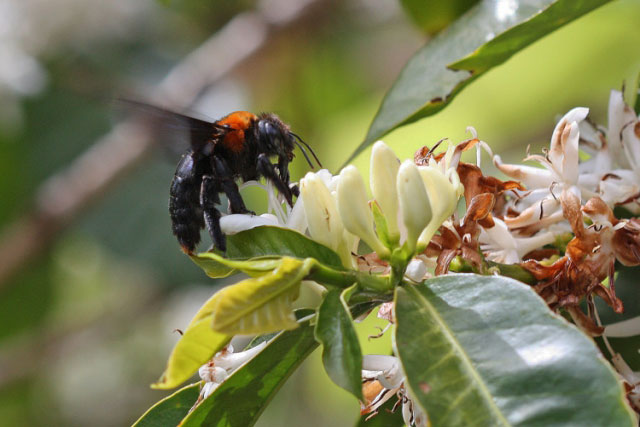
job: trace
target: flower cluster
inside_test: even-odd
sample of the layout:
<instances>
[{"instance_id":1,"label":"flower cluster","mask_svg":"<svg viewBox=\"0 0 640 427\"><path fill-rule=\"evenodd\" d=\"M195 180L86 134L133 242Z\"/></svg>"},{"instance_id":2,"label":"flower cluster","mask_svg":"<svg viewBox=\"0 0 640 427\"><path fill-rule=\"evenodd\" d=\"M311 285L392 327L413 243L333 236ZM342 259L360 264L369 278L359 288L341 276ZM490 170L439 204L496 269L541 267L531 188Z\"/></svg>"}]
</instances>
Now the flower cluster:
<instances>
[{"instance_id":1,"label":"flower cluster","mask_svg":"<svg viewBox=\"0 0 640 427\"><path fill-rule=\"evenodd\" d=\"M358 241L363 241L382 260L394 266L397 260L404 274L409 259L423 251L443 221L453 214L462 191L462 187L455 168L451 166L451 161L418 166L411 160L400 162L391 149L382 142L377 142L373 148L371 159L370 185L373 199L369 200L363 178L355 167L347 166L336 177L329 177L326 172L308 173L301 182L300 188L310 236L335 250L341 257L346 267L357 267Z\"/></svg>"},{"instance_id":2,"label":"flower cluster","mask_svg":"<svg viewBox=\"0 0 640 427\"><path fill-rule=\"evenodd\" d=\"M267 184L270 213L260 216L228 215L220 223L226 234L261 225L274 225L295 229L338 253L345 270L364 272L390 280L391 287L419 282L433 275L470 271L481 274L500 274L513 277L531 285L553 310L569 312L577 326L594 336L603 334L592 299L598 295L619 314L624 306L616 295L614 277L616 262L629 266L640 265L640 219L632 217L640 212L640 120L623 99L621 92L612 91L610 101L608 130L597 126L588 119L588 108L575 108L562 117L553 131L549 148L541 154L528 154L524 161L535 162L537 166L504 163L470 127L472 138L435 153L442 141L417 151L414 158L401 162L387 145L378 141L373 147L370 166L369 193L364 178L354 166L347 166L336 176L325 170L307 174L300 182L300 196L290 209ZM375 414L382 404L396 395L407 426L428 425L427 415L412 397L397 359L392 356L366 355L363 362L363 414ZM512 180L506 181L485 175L480 166L482 149L491 154L494 165ZM208 390L220 383L228 372L215 361L206 370ZM378 316L394 323L393 302L380 305ZM478 151L476 164L461 161L462 153L474 148ZM585 301L588 307L586 314L580 305ZM457 207L463 195L464 206Z\"/></svg>"},{"instance_id":3,"label":"flower cluster","mask_svg":"<svg viewBox=\"0 0 640 427\"><path fill-rule=\"evenodd\" d=\"M615 296L614 267L616 260L627 266L640 264L640 232L638 219L617 219L613 212L614 207L625 207L631 215L639 212L640 183L636 159L640 160L640 122L631 108L623 102L622 92L612 91L609 108L609 129L601 129L588 120L588 108L576 108L568 112L558 123L553 133L549 149L541 155L530 155L525 159L537 162L542 168L520 165L503 164L499 156L494 156L494 163L503 173L524 183L526 190L517 191L517 196L503 203L499 212L505 222L492 230L484 230L483 248L487 258L509 263L524 261L521 265L533 274L537 281L535 288L552 307L566 309L580 326L593 335L601 334L602 330L593 317L582 312L579 305L584 298L591 299L593 294L600 296L617 312L623 311L622 302ZM550 251L543 252L542 248L555 242L563 236L569 236L564 255L557 250L555 262L549 262ZM590 156L586 161L580 161L580 149ZM505 256L504 248L510 244L513 249L510 256Z\"/></svg>"}]
</instances>

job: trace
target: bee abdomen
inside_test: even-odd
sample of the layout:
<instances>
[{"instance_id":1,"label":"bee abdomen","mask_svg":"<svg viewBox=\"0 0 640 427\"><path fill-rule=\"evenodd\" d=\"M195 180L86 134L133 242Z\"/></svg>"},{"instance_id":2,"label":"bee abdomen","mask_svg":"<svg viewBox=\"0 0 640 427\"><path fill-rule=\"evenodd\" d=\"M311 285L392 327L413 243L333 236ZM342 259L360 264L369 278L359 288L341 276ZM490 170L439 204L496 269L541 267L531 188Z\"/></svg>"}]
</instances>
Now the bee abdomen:
<instances>
[{"instance_id":1,"label":"bee abdomen","mask_svg":"<svg viewBox=\"0 0 640 427\"><path fill-rule=\"evenodd\" d=\"M192 253L200 241L200 229L204 227L204 222L202 209L200 205L200 191L202 179L202 173L196 157L193 152L187 152L182 158L177 167L170 189L169 210L172 223L172 229L173 233L177 238L183 250L188 253Z\"/></svg>"}]
</instances>

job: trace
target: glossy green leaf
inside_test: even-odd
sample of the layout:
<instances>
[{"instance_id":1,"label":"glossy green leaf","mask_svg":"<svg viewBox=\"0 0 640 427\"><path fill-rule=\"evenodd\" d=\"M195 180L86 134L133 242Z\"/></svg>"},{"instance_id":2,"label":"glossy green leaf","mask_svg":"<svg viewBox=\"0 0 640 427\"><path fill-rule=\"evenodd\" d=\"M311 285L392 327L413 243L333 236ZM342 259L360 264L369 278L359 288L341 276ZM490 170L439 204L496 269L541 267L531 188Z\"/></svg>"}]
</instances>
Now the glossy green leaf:
<instances>
[{"instance_id":1,"label":"glossy green leaf","mask_svg":"<svg viewBox=\"0 0 640 427\"><path fill-rule=\"evenodd\" d=\"M405 11L419 28L429 34L433 34L443 29L452 21L478 2L480 0L400 0Z\"/></svg>"},{"instance_id":2,"label":"glossy green leaf","mask_svg":"<svg viewBox=\"0 0 640 427\"><path fill-rule=\"evenodd\" d=\"M211 300L212 314L213 312L212 325L213 329L218 332L231 335L240 334L261 334L286 329L292 329L298 326L293 312L292 303L298 296L301 281L309 272L315 262L313 259L301 260L285 257L277 268L270 273L257 278L250 278L225 288L216 293Z\"/></svg>"},{"instance_id":3,"label":"glossy green leaf","mask_svg":"<svg viewBox=\"0 0 640 427\"><path fill-rule=\"evenodd\" d=\"M222 278L227 277L236 271L235 269L216 260L216 259L205 256L207 253L200 253L202 254L190 255L190 259L204 271L206 275L212 278Z\"/></svg>"},{"instance_id":4,"label":"glossy green leaf","mask_svg":"<svg viewBox=\"0 0 640 427\"><path fill-rule=\"evenodd\" d=\"M313 258L326 265L342 269L342 264L339 256L332 250L296 231L273 226L261 226L232 235L227 236L227 252L223 255L213 252L207 252L191 256L192 261L200 267L209 277L216 278L227 277L237 270L242 271L252 276L258 276L275 268L275 264L280 257L287 256L302 259ZM249 264L241 261L252 260Z\"/></svg>"},{"instance_id":5,"label":"glossy green leaf","mask_svg":"<svg viewBox=\"0 0 640 427\"><path fill-rule=\"evenodd\" d=\"M294 330L282 332L268 344L259 354L236 371L216 389L214 393L198 405L199 406L183 420L180 427L213 426L221 427L250 426L254 424L266 406L285 381L318 344L315 340L312 326L307 321ZM284 419L283 425L287 423Z\"/></svg>"},{"instance_id":6,"label":"glossy green leaf","mask_svg":"<svg viewBox=\"0 0 640 427\"><path fill-rule=\"evenodd\" d=\"M245 273L253 277L260 276L265 274L275 269L280 263L280 258L263 258L247 260L239 260L226 258L213 252L206 252L195 255L191 255L191 259L204 270L207 275L213 278L225 277L237 270Z\"/></svg>"},{"instance_id":7,"label":"glossy green leaf","mask_svg":"<svg viewBox=\"0 0 640 427\"><path fill-rule=\"evenodd\" d=\"M260 226L228 237L226 257L236 259L249 259L258 257L279 256L287 256L302 259L313 258L324 264L329 266L343 268L339 255L327 247L294 230L271 226Z\"/></svg>"},{"instance_id":8,"label":"glossy green leaf","mask_svg":"<svg viewBox=\"0 0 640 427\"><path fill-rule=\"evenodd\" d=\"M370 144L392 130L404 125L434 114L442 109L467 85L486 71L502 63L529 44L611 0L521 0L505 1L483 0L445 30L431 40L411 58L392 87L386 95L364 141L349 158L347 163Z\"/></svg>"},{"instance_id":9,"label":"glossy green leaf","mask_svg":"<svg viewBox=\"0 0 640 427\"><path fill-rule=\"evenodd\" d=\"M551 312L530 287L509 278L462 274L437 277L417 286L404 286L396 290L396 322L395 344L411 392L426 410L433 426L471 425L478 426L583 426L635 426L635 417L626 402L624 391L613 370L602 358L593 342L573 326Z\"/></svg>"},{"instance_id":10,"label":"glossy green leaf","mask_svg":"<svg viewBox=\"0 0 640 427\"><path fill-rule=\"evenodd\" d=\"M325 370L334 383L348 391L362 402L362 379L361 375L362 365L362 353L352 319L346 304L341 295L342 289L332 289L325 296L323 301L318 309L317 322L315 328L316 339L323 345L322 359ZM349 293L353 287L343 291Z\"/></svg>"},{"instance_id":11,"label":"glossy green leaf","mask_svg":"<svg viewBox=\"0 0 640 427\"><path fill-rule=\"evenodd\" d=\"M200 390L200 382L188 385L172 394L159 401L148 410L134 423L132 427L176 426L187 414L198 398Z\"/></svg>"},{"instance_id":12,"label":"glossy green leaf","mask_svg":"<svg viewBox=\"0 0 640 427\"><path fill-rule=\"evenodd\" d=\"M211 328L212 316L211 314L191 323L174 347L168 361L167 368L158 382L152 385L152 388L161 389L170 389L178 386L188 379L205 363L209 360L230 341L230 336L216 332Z\"/></svg>"}]
</instances>

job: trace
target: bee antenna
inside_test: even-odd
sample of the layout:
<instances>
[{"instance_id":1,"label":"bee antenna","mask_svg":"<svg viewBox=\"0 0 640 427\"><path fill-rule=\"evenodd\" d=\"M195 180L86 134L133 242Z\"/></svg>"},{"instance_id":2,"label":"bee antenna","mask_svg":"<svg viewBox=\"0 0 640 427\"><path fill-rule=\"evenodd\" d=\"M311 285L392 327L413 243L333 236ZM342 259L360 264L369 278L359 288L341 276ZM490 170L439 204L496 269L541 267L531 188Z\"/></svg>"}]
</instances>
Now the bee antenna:
<instances>
[{"instance_id":1,"label":"bee antenna","mask_svg":"<svg viewBox=\"0 0 640 427\"><path fill-rule=\"evenodd\" d=\"M300 149L311 168L312 169L314 169L314 165L313 164L308 156L308 155L304 148L298 141L294 140L294 142Z\"/></svg>"},{"instance_id":2,"label":"bee antenna","mask_svg":"<svg viewBox=\"0 0 640 427\"><path fill-rule=\"evenodd\" d=\"M313 150L301 137L296 134L292 132L289 133L292 135L309 150L317 162L320 168L322 165L320 161L317 156Z\"/></svg>"}]
</instances>

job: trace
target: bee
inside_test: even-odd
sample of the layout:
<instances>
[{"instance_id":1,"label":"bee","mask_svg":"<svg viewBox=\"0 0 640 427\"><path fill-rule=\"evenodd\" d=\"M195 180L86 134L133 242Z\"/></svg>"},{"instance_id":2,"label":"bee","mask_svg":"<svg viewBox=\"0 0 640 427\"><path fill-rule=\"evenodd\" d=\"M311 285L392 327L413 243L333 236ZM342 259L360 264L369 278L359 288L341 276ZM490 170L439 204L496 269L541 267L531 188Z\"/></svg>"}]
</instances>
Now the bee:
<instances>
[{"instance_id":1,"label":"bee","mask_svg":"<svg viewBox=\"0 0 640 427\"><path fill-rule=\"evenodd\" d=\"M254 114L246 111L236 111L216 121L210 122L148 105L127 101L160 119L164 126L178 125L189 130L189 147L179 162L170 186L169 210L173 231L184 253L192 254L200 241L200 230L206 227L216 248L223 252L226 250L226 239L220 227L221 212L218 208L221 202L219 196L222 192L227 196L230 213L254 214L247 209L239 191L237 181L244 182L264 178L273 184L289 205L293 207L293 197L300 195L297 185L291 185L288 167L294 156L295 146L299 147L310 167L315 168L305 149L309 150L320 167L321 163L309 145L296 134L277 116L271 113ZM272 157L277 161L272 163Z\"/></svg>"}]
</instances>

